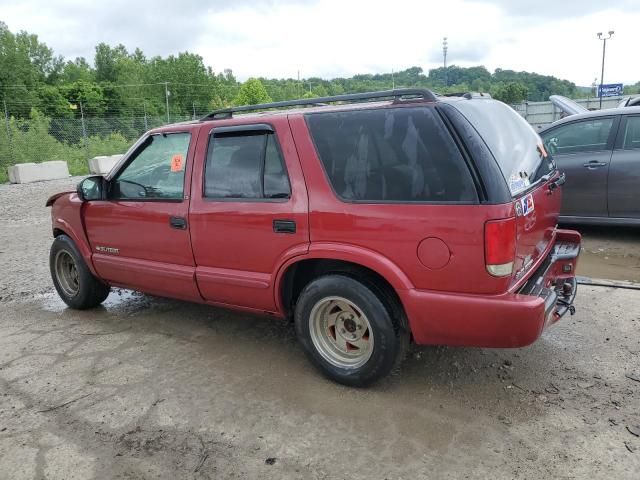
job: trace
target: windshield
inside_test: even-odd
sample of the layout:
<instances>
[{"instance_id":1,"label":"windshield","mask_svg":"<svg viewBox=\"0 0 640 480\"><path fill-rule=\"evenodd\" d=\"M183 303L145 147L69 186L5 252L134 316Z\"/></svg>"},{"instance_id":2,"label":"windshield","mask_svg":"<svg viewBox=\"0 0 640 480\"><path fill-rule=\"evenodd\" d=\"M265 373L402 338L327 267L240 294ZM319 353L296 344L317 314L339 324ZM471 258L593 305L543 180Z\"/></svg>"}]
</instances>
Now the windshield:
<instances>
[{"instance_id":1,"label":"windshield","mask_svg":"<svg viewBox=\"0 0 640 480\"><path fill-rule=\"evenodd\" d=\"M524 191L532 184L555 169L555 165L544 149L540 137L526 121L512 108L501 102L487 99L455 102L451 104L459 110L476 129L485 142L495 158L500 168L513 196L515 196Z\"/></svg>"}]
</instances>

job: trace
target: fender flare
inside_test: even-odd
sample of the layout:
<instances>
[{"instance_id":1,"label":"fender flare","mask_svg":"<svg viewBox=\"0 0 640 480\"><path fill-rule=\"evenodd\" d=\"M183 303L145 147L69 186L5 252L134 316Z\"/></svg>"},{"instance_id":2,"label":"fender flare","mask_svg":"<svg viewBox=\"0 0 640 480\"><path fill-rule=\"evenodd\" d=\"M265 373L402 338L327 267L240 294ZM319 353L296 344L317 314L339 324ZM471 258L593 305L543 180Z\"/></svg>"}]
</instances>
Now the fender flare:
<instances>
[{"instance_id":1,"label":"fender flare","mask_svg":"<svg viewBox=\"0 0 640 480\"><path fill-rule=\"evenodd\" d=\"M71 238L77 247L91 273L98 278L100 278L95 269L92 260L92 252L85 235L82 231L79 235L72 226L72 225L65 220L60 218L54 218L53 225L54 237L55 235L55 231L59 231Z\"/></svg>"},{"instance_id":2,"label":"fender flare","mask_svg":"<svg viewBox=\"0 0 640 480\"><path fill-rule=\"evenodd\" d=\"M312 259L340 260L365 267L375 272L381 276L396 290L409 290L415 288L411 281L401 269L393 261L377 252L363 247L347 244L324 242L310 244L308 253L299 254L289 258L281 264L276 274L274 285L274 298L277 311L283 314L286 310L282 302L280 293L285 274L291 266L299 262Z\"/></svg>"}]
</instances>

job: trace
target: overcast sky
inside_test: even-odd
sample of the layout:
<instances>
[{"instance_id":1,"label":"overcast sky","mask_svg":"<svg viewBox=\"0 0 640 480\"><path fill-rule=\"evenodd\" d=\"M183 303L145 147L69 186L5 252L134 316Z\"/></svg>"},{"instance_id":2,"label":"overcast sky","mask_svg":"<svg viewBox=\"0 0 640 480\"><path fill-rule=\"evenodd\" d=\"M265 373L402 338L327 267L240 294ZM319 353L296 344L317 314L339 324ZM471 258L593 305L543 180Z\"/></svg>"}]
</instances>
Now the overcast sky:
<instances>
[{"instance_id":1,"label":"overcast sky","mask_svg":"<svg viewBox=\"0 0 640 480\"><path fill-rule=\"evenodd\" d=\"M175 1L153 0L112 0L97 2L82 0L0 0L0 18L12 31L25 30L36 34L59 54L69 58L83 56L92 61L96 43L123 44L130 50L140 47L149 56L174 54L186 50L200 54L216 73L230 67L241 81L251 76L296 77L298 69L303 77L318 76L329 78L360 73L377 73L419 66L426 70L442 65L442 38L447 35L449 43L449 63L463 66L484 65L492 71L496 68L533 71L571 80L579 85L589 85L600 75L602 44L596 37L597 32L615 30L613 40L607 43L605 83L621 82L634 83L640 80L638 49L640 45L640 0L441 0L434 2L426 0L359 1L341 0L189 0Z\"/></svg>"}]
</instances>

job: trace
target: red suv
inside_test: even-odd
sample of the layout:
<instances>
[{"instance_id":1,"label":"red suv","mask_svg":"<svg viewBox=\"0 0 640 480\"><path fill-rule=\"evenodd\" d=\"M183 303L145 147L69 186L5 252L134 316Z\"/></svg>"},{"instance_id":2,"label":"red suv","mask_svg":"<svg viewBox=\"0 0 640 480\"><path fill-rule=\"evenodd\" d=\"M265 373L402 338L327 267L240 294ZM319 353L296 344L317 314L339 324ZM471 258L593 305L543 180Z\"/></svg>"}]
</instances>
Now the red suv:
<instances>
[{"instance_id":1,"label":"red suv","mask_svg":"<svg viewBox=\"0 0 640 480\"><path fill-rule=\"evenodd\" d=\"M563 179L533 129L509 106L481 95L442 97L423 89L399 90L292 101L219 110L201 120L162 127L145 134L106 177L88 177L79 184L77 192L58 194L51 199L54 238L50 256L52 280L62 299L72 308L85 309L102 303L112 285L178 299L234 308L293 320L299 338L311 361L327 376L343 384L363 386L386 375L398 364L408 343L520 348L535 341L544 329L570 310L576 293L575 269L581 241L578 232L557 229Z\"/></svg>"}]
</instances>

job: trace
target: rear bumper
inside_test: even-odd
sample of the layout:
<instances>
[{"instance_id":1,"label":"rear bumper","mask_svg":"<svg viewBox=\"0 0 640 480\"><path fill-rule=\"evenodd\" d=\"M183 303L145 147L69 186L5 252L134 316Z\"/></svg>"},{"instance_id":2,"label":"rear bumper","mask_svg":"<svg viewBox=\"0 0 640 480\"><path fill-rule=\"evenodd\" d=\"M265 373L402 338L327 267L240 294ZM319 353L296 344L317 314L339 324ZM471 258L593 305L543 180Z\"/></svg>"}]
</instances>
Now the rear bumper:
<instances>
[{"instance_id":1,"label":"rear bumper","mask_svg":"<svg viewBox=\"0 0 640 480\"><path fill-rule=\"evenodd\" d=\"M489 296L447 293L412 289L398 292L405 308L414 340L417 344L436 344L483 347L521 347L533 343L546 327L556 322L567 312L573 312L573 303L577 290L575 271L580 250L581 238L579 233L571 230L558 230L555 243L542 263L531 275L524 286L515 292Z\"/></svg>"}]
</instances>

